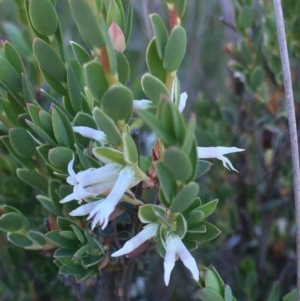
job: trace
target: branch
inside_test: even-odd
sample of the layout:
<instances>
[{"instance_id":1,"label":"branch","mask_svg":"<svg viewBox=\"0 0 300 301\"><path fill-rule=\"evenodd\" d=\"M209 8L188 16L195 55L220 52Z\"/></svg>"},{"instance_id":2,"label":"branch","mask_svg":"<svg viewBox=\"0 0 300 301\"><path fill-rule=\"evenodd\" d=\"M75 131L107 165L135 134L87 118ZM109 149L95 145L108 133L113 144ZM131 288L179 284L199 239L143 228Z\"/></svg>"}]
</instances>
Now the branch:
<instances>
[{"instance_id":1,"label":"branch","mask_svg":"<svg viewBox=\"0 0 300 301\"><path fill-rule=\"evenodd\" d=\"M281 0L273 0L278 39L281 58L284 82L286 98L286 103L289 127L290 135L292 160L293 172L294 192L296 213L296 226L297 230L296 233L297 255L297 283L298 301L300 301L300 176L299 163L298 142L296 121L295 114L293 94L291 77L287 46L286 39L282 9Z\"/></svg>"}]
</instances>

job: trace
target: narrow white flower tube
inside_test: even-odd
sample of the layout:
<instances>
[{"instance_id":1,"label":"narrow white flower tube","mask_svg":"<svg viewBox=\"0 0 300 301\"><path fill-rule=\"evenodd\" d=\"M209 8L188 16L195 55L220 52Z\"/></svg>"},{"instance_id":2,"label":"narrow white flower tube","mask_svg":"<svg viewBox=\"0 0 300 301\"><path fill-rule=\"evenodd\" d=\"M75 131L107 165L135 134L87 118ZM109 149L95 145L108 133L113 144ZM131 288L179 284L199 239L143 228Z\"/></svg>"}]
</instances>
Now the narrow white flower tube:
<instances>
[{"instance_id":1,"label":"narrow white flower tube","mask_svg":"<svg viewBox=\"0 0 300 301\"><path fill-rule=\"evenodd\" d=\"M177 254L185 266L189 269L192 274L194 279L198 282L199 276L199 272L196 261L195 260L190 253L181 240L177 235L171 233L167 238L166 243L166 253L164 263L164 279L166 286L168 286L172 270L174 267L176 258L176 254Z\"/></svg>"},{"instance_id":2,"label":"narrow white flower tube","mask_svg":"<svg viewBox=\"0 0 300 301\"><path fill-rule=\"evenodd\" d=\"M122 248L110 255L113 257L116 257L131 253L133 251L145 242L155 236L159 225L152 223L154 224L149 224L144 227L143 230L126 242Z\"/></svg>"},{"instance_id":3,"label":"narrow white flower tube","mask_svg":"<svg viewBox=\"0 0 300 301\"><path fill-rule=\"evenodd\" d=\"M181 240L178 241L177 249L177 253L179 257L185 266L189 269L192 274L193 278L197 281L199 280L199 269L198 269L196 261L185 246Z\"/></svg>"},{"instance_id":4,"label":"narrow white flower tube","mask_svg":"<svg viewBox=\"0 0 300 301\"><path fill-rule=\"evenodd\" d=\"M244 151L244 149L242 149L235 147L223 147L217 146L219 147L197 147L198 159L217 158L223 162L223 166L230 170L231 169L237 172L237 171L233 166L229 159L224 156L226 154Z\"/></svg>"},{"instance_id":5,"label":"narrow white flower tube","mask_svg":"<svg viewBox=\"0 0 300 301\"><path fill-rule=\"evenodd\" d=\"M172 236L174 235L170 234L167 239L166 244L166 252L164 262L164 280L167 287L168 285L170 280L170 276L173 269L175 265L176 253L177 248L178 244L178 239L181 240L176 236Z\"/></svg>"},{"instance_id":6,"label":"narrow white flower tube","mask_svg":"<svg viewBox=\"0 0 300 301\"><path fill-rule=\"evenodd\" d=\"M83 205L78 208L70 213L70 215L75 216L80 216L89 214L87 219L93 219L91 227L92 229L98 224L102 225L102 230L106 227L108 223L110 214L112 213L123 195L135 180L135 171L133 166L125 166L117 175L117 179L113 179L113 181L105 181L102 183L89 186L84 189L92 194L94 188L96 193L107 188L112 187L111 191L106 198L101 200ZM102 168L101 166L97 172Z\"/></svg>"},{"instance_id":7,"label":"narrow white flower tube","mask_svg":"<svg viewBox=\"0 0 300 301\"><path fill-rule=\"evenodd\" d=\"M98 141L102 144L106 144L107 142L107 138L104 132L99 130L96 130L92 128L83 126L74 126L73 129L74 132L78 133L83 136L87 138L89 138Z\"/></svg>"},{"instance_id":8,"label":"narrow white flower tube","mask_svg":"<svg viewBox=\"0 0 300 301\"><path fill-rule=\"evenodd\" d=\"M152 101L145 99L141 99L143 100L134 100L133 103L133 109L135 110L142 109L146 109L153 108L153 104Z\"/></svg>"},{"instance_id":9,"label":"narrow white flower tube","mask_svg":"<svg viewBox=\"0 0 300 301\"><path fill-rule=\"evenodd\" d=\"M180 97L179 104L178 108L181 113L184 109L186 105L187 98L188 96L186 92L185 92L181 94Z\"/></svg>"}]
</instances>

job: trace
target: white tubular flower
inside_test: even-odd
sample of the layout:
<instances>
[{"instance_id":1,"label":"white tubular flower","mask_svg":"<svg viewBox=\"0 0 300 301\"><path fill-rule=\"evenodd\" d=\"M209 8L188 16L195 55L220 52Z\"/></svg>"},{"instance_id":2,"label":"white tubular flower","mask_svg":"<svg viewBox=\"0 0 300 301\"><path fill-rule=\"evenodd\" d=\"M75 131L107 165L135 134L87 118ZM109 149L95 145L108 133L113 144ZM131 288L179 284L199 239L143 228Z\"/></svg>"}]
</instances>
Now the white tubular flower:
<instances>
[{"instance_id":1,"label":"white tubular flower","mask_svg":"<svg viewBox=\"0 0 300 301\"><path fill-rule=\"evenodd\" d=\"M66 181L71 185L73 185L73 192L59 202L64 203L74 200L82 201L82 199L95 196L102 194L108 190L112 189L118 177L118 171L121 171L122 165L111 163L105 165L105 166L95 169L90 169L80 172L76 174L73 169L74 159L72 159L68 165L68 170L69 176Z\"/></svg>"},{"instance_id":2,"label":"white tubular flower","mask_svg":"<svg viewBox=\"0 0 300 301\"><path fill-rule=\"evenodd\" d=\"M178 236L174 234L170 234L167 238L166 243L166 253L164 263L164 279L166 286L168 286L170 278L171 272L175 264L176 254L177 254L185 266L189 269L192 274L193 277L197 282L199 278L199 272L196 261L195 260L185 246L181 240Z\"/></svg>"},{"instance_id":3,"label":"white tubular flower","mask_svg":"<svg viewBox=\"0 0 300 301\"><path fill-rule=\"evenodd\" d=\"M74 132L78 133L83 136L87 138L89 138L98 141L103 145L107 143L107 138L104 132L99 130L96 130L92 128L84 126L74 126L73 129Z\"/></svg>"},{"instance_id":4,"label":"white tubular flower","mask_svg":"<svg viewBox=\"0 0 300 301\"><path fill-rule=\"evenodd\" d=\"M80 216L89 214L88 219L93 218L92 225L92 230L97 224L101 224L103 230L107 226L109 219L110 214L112 213L123 195L130 186L134 183L135 177L135 172L134 167L130 166L125 166L119 173L117 179L114 183L113 187L111 191L105 199L95 202L83 205L78 208L70 213L71 216Z\"/></svg>"},{"instance_id":5,"label":"white tubular flower","mask_svg":"<svg viewBox=\"0 0 300 301\"><path fill-rule=\"evenodd\" d=\"M179 104L178 108L181 113L184 109L186 105L186 101L188 96L186 92L185 92L180 95Z\"/></svg>"},{"instance_id":6,"label":"white tubular flower","mask_svg":"<svg viewBox=\"0 0 300 301\"><path fill-rule=\"evenodd\" d=\"M197 147L198 158L201 159L216 158L222 161L223 162L223 166L230 170L231 169L237 172L238 172L233 166L229 160L229 159L224 156L226 154L244 151L244 149L240 149L236 147L223 147L217 146L219 147Z\"/></svg>"},{"instance_id":7,"label":"white tubular flower","mask_svg":"<svg viewBox=\"0 0 300 301\"><path fill-rule=\"evenodd\" d=\"M116 257L131 253L133 251L145 242L155 236L158 229L159 224L156 224L152 223L154 224L149 224L145 226L141 232L140 232L135 236L126 242L123 247L119 250L110 255L113 257Z\"/></svg>"},{"instance_id":8,"label":"white tubular flower","mask_svg":"<svg viewBox=\"0 0 300 301\"><path fill-rule=\"evenodd\" d=\"M153 108L153 104L152 101L145 99L141 99L143 100L134 100L133 103L133 109L135 110L142 109L146 109Z\"/></svg>"}]
</instances>

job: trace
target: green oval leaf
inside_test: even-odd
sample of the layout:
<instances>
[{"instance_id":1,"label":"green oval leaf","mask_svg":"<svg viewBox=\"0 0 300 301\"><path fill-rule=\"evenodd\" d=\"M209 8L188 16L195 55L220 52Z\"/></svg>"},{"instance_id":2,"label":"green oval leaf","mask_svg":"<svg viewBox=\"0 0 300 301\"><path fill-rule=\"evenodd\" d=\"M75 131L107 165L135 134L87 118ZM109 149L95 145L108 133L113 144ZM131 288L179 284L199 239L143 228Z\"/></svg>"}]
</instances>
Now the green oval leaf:
<instances>
[{"instance_id":1,"label":"green oval leaf","mask_svg":"<svg viewBox=\"0 0 300 301\"><path fill-rule=\"evenodd\" d=\"M21 81L20 77L14 68L8 61L1 57L0 58L0 83L1 83L11 91L15 93L21 92L22 88Z\"/></svg>"},{"instance_id":2,"label":"green oval leaf","mask_svg":"<svg viewBox=\"0 0 300 301\"><path fill-rule=\"evenodd\" d=\"M158 14L153 14L151 15L150 16L151 22L154 33L155 38L156 42L157 51L158 55L161 60L164 58L164 54L166 45L167 44L168 36L167 30L161 18Z\"/></svg>"},{"instance_id":3,"label":"green oval leaf","mask_svg":"<svg viewBox=\"0 0 300 301\"><path fill-rule=\"evenodd\" d=\"M8 233L7 237L9 241L18 246L24 248L30 247L33 244L32 241L23 235L19 233Z\"/></svg>"},{"instance_id":4,"label":"green oval leaf","mask_svg":"<svg viewBox=\"0 0 300 301\"><path fill-rule=\"evenodd\" d=\"M125 86L114 85L103 95L102 102L102 108L105 113L115 121L120 121L124 120L127 124L131 117L133 110L133 96L131 91Z\"/></svg>"},{"instance_id":5,"label":"green oval leaf","mask_svg":"<svg viewBox=\"0 0 300 301\"><path fill-rule=\"evenodd\" d=\"M169 99L170 97L169 93L164 83L159 80L159 79L148 73L147 73L142 77L141 84L142 82L142 87L144 92L151 101L157 106L160 100L165 99Z\"/></svg>"},{"instance_id":6,"label":"green oval leaf","mask_svg":"<svg viewBox=\"0 0 300 301\"><path fill-rule=\"evenodd\" d=\"M10 212L12 213L3 214L0 218L0 229L5 232L15 232L21 229L22 229L24 223L23 222L23 218L19 214L15 212Z\"/></svg>"},{"instance_id":7,"label":"green oval leaf","mask_svg":"<svg viewBox=\"0 0 300 301\"><path fill-rule=\"evenodd\" d=\"M179 149L175 147L171 147L165 151L163 158L164 165L165 165L167 169L175 179L184 182L188 180L191 177L192 173L192 165L190 161L186 155Z\"/></svg>"},{"instance_id":8,"label":"green oval leaf","mask_svg":"<svg viewBox=\"0 0 300 301\"><path fill-rule=\"evenodd\" d=\"M186 51L187 41L186 33L184 29L180 26L175 26L172 31L166 45L163 65L165 69L169 72L173 72L177 70L180 66L183 59Z\"/></svg>"},{"instance_id":9,"label":"green oval leaf","mask_svg":"<svg viewBox=\"0 0 300 301\"><path fill-rule=\"evenodd\" d=\"M54 34L57 28L58 24L58 18L55 9L50 0L30 0L29 3L29 14L32 24L37 31L42 35L46 36L50 36Z\"/></svg>"},{"instance_id":10,"label":"green oval leaf","mask_svg":"<svg viewBox=\"0 0 300 301\"><path fill-rule=\"evenodd\" d=\"M127 133L123 133L122 137L123 143L123 149L124 159L129 163L134 164L138 162L138 154L136 146L134 141L132 137Z\"/></svg>"},{"instance_id":11,"label":"green oval leaf","mask_svg":"<svg viewBox=\"0 0 300 301\"><path fill-rule=\"evenodd\" d=\"M199 192L199 188L198 184L194 182L191 182L186 186L176 195L171 204L170 209L173 212L182 212L188 208L193 202L197 197Z\"/></svg>"},{"instance_id":12,"label":"green oval leaf","mask_svg":"<svg viewBox=\"0 0 300 301\"><path fill-rule=\"evenodd\" d=\"M49 44L38 38L35 38L33 45L33 48L34 54L41 68L55 80L59 82L66 82L66 69L64 65L64 64L59 56L56 52Z\"/></svg>"},{"instance_id":13,"label":"green oval leaf","mask_svg":"<svg viewBox=\"0 0 300 301\"><path fill-rule=\"evenodd\" d=\"M93 110L93 114L94 118L98 125L101 130L106 134L108 141L112 144L116 146L120 146L122 142L122 139L120 133L113 120L103 112L100 108L96 107Z\"/></svg>"},{"instance_id":14,"label":"green oval leaf","mask_svg":"<svg viewBox=\"0 0 300 301\"><path fill-rule=\"evenodd\" d=\"M49 154L48 156L50 163L54 165L56 167L63 172L67 172L68 165L70 161L71 161L73 156L73 152L68 148L64 147L57 147L50 150L49 149Z\"/></svg>"},{"instance_id":15,"label":"green oval leaf","mask_svg":"<svg viewBox=\"0 0 300 301\"><path fill-rule=\"evenodd\" d=\"M36 145L35 142L25 129L21 128L14 128L9 131L9 137L11 145L18 155L26 159L27 159L31 158L34 154L36 149Z\"/></svg>"}]
</instances>

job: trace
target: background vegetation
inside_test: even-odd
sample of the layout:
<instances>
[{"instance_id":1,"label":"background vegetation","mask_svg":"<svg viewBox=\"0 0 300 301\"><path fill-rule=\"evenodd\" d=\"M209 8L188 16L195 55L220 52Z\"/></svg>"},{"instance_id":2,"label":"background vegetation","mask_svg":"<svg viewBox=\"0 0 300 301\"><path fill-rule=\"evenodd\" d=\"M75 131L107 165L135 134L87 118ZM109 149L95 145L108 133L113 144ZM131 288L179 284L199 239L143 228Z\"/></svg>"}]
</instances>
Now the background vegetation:
<instances>
[{"instance_id":1,"label":"background vegetation","mask_svg":"<svg viewBox=\"0 0 300 301\"><path fill-rule=\"evenodd\" d=\"M271 1L231 0L215 1L190 0L183 22L188 34L188 49L179 76L183 90L189 94L187 109L183 112L186 118L192 112L196 113L198 122L197 137L199 146L234 146L245 148L245 152L237 155L232 161L239 173L233 173L221 167L221 162L214 162L213 168L201 178L200 196L204 203L217 197L219 201L217 210L211 218L222 231L221 235L212 242L202 244L193 254L201 265L213 264L232 289L237 300L266 300L274 281L278 282L282 296L292 290L296 283L295 226L290 155L281 70L272 5ZM0 300L97 300L99 279L93 279L86 283L79 284L70 276L57 276L58 269L53 263L52 254L25 251L7 242L6 235L2 233L0 237ZM197 300L196 287L180 264L177 265L169 287L164 286L162 276L162 260L149 257L151 261L147 269L135 271L131 300ZM146 70L145 54L147 46L152 37L152 31L148 17L149 13L157 12L167 20L166 10L160 0L150 1L134 1L134 20L132 36L126 51L131 67L131 78L128 85L133 89L136 100L144 97L139 80ZM47 213L36 200L34 191L18 179L15 173L16 163L11 160L9 166L0 158L0 205L6 203L19 209L39 231L46 232L48 220ZM1 0L0 5L0 38L11 42L27 62L34 60L31 46L32 34L26 29L24 12L20 8L20 0ZM300 38L299 32L300 16L300 3L288 0L283 3L293 79L295 88L296 110L298 121L300 116L298 97ZM67 62L74 60L69 41L83 43L71 18L67 1L57 1L58 11L64 35L64 42L67 49ZM36 88L49 89L37 75L33 64L27 64L26 69ZM37 96L44 108L50 105L41 96ZM148 137L146 132L142 143L147 144ZM0 151L3 156L5 151L0 143ZM0 135L4 133L0 122Z\"/></svg>"}]
</instances>

